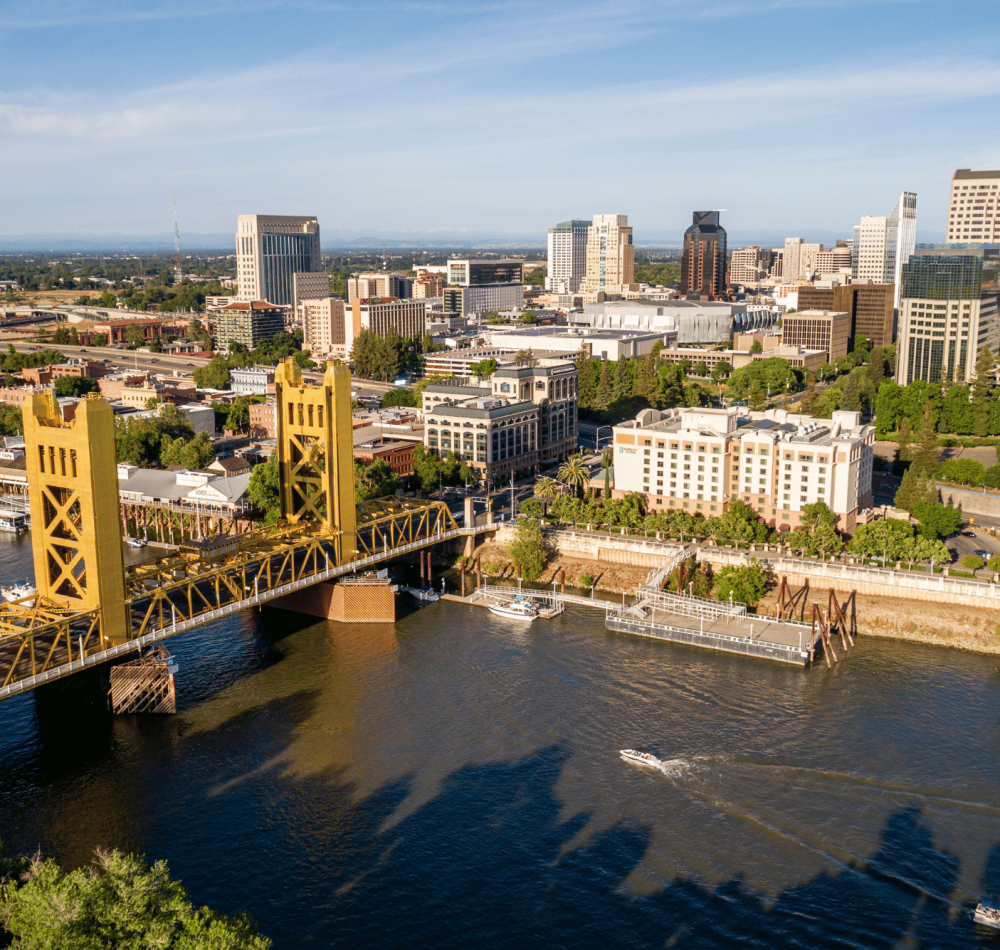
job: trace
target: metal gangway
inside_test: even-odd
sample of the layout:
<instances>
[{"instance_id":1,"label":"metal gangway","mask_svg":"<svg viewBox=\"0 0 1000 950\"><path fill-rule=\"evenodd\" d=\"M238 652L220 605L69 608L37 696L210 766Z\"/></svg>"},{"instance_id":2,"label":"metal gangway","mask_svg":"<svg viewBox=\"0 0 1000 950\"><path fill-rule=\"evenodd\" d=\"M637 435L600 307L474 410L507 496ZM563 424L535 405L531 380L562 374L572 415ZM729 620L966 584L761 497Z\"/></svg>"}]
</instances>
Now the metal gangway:
<instances>
[{"instance_id":1,"label":"metal gangway","mask_svg":"<svg viewBox=\"0 0 1000 950\"><path fill-rule=\"evenodd\" d=\"M491 597L508 604L519 596L526 596L553 610L553 615L564 610L566 603L606 610L620 608L621 604L614 601L594 598L593 590L590 597L551 590L493 585L485 585L476 589L471 596L473 600Z\"/></svg>"}]
</instances>

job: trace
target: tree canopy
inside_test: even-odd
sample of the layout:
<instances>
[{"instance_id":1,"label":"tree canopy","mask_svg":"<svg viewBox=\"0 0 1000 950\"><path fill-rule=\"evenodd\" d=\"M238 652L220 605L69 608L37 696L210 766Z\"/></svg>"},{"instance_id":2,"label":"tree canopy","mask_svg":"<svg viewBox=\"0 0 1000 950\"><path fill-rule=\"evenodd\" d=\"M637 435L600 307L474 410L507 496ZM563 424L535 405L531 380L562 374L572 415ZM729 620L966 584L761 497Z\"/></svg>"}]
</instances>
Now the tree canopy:
<instances>
[{"instance_id":1,"label":"tree canopy","mask_svg":"<svg viewBox=\"0 0 1000 950\"><path fill-rule=\"evenodd\" d=\"M172 879L165 861L148 862L143 856L97 850L91 866L66 871L50 859L12 859L0 856L0 943L5 934L19 950L92 950L99 948L161 948L165 950L268 950L272 941L260 935L252 919L246 914L228 916L193 904L179 881Z\"/></svg>"}]
</instances>

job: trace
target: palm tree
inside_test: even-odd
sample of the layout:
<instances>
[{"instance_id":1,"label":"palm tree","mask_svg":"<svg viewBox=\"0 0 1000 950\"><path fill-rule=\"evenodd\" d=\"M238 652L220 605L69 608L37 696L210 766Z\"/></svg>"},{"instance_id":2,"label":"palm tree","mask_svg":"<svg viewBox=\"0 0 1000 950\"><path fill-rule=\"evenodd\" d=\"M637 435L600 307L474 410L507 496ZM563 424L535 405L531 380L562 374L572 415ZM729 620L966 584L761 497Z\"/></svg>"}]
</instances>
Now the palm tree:
<instances>
[{"instance_id":1,"label":"palm tree","mask_svg":"<svg viewBox=\"0 0 1000 950\"><path fill-rule=\"evenodd\" d=\"M557 497L561 490L559 483L556 480L549 477L541 477L536 482L534 489L534 495L538 498L542 500L545 508L545 513L547 516L549 502Z\"/></svg>"},{"instance_id":2,"label":"palm tree","mask_svg":"<svg viewBox=\"0 0 1000 950\"><path fill-rule=\"evenodd\" d=\"M578 498L582 500L584 487L589 481L589 474L582 455L577 453L561 464L557 473L557 480L575 489Z\"/></svg>"}]
</instances>

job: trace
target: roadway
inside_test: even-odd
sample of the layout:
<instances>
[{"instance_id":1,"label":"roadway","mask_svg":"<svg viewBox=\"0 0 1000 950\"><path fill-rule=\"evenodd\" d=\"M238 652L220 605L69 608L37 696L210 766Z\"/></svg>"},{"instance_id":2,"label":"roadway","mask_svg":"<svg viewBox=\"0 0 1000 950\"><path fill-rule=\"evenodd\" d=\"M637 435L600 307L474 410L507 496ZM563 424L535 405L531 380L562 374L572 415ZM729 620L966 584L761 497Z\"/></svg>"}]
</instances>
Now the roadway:
<instances>
[{"instance_id":1,"label":"roadway","mask_svg":"<svg viewBox=\"0 0 1000 950\"><path fill-rule=\"evenodd\" d=\"M17 352L27 353L42 349L54 349L70 359L84 359L94 361L110 361L110 368L116 372L145 372L164 375L189 374L208 363L208 358L199 358L185 354L147 353L113 347L87 347L19 340L7 340L0 343L9 342ZM352 386L359 400L375 397L381 398L383 394L396 388L393 383L389 383L352 377ZM303 371L303 380L308 383L319 383L322 378L322 373Z\"/></svg>"}]
</instances>

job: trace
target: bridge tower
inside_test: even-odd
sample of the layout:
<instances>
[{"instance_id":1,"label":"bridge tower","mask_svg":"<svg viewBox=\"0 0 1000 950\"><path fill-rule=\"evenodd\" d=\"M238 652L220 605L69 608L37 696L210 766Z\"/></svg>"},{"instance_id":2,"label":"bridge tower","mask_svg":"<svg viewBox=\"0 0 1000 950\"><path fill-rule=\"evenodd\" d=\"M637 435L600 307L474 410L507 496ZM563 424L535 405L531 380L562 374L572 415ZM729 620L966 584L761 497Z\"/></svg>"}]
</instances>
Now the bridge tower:
<instances>
[{"instance_id":1,"label":"bridge tower","mask_svg":"<svg viewBox=\"0 0 1000 950\"><path fill-rule=\"evenodd\" d=\"M65 423L52 392L34 396L24 408L25 448L32 521L32 540L37 594L81 611L99 610L102 649L130 639L131 625L125 602L125 576L120 520L113 412L108 402L92 393L77 406L75 419Z\"/></svg>"},{"instance_id":2,"label":"bridge tower","mask_svg":"<svg viewBox=\"0 0 1000 950\"><path fill-rule=\"evenodd\" d=\"M334 540L337 562L344 565L355 557L357 545L357 531L350 388L351 380L348 368L340 362L328 362L321 385L303 384L300 367L290 357L279 364L275 376L277 436L279 459L281 515L290 522L315 521L323 524Z\"/></svg>"}]
</instances>

